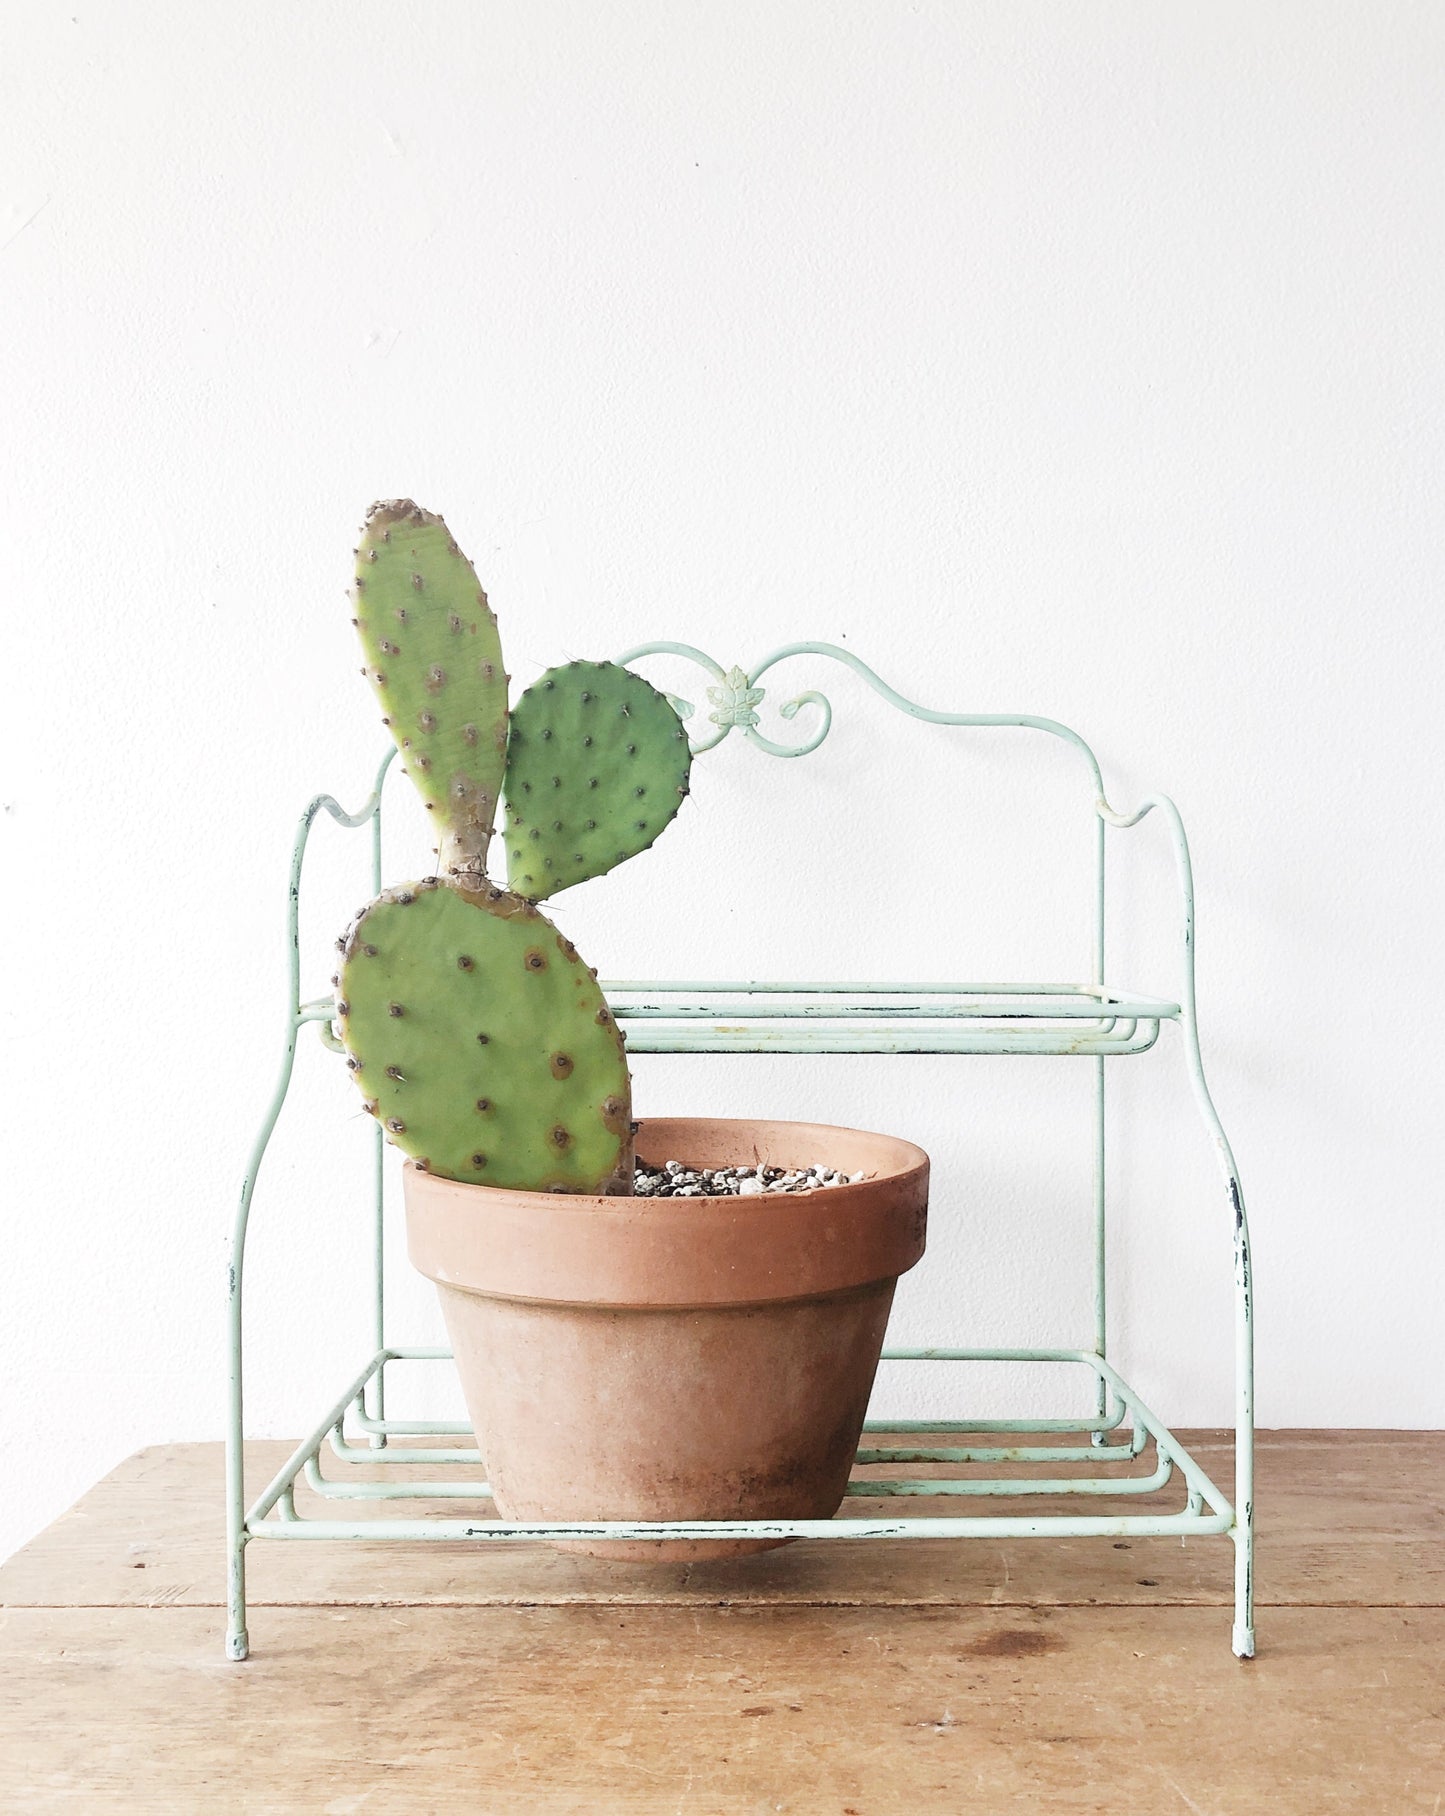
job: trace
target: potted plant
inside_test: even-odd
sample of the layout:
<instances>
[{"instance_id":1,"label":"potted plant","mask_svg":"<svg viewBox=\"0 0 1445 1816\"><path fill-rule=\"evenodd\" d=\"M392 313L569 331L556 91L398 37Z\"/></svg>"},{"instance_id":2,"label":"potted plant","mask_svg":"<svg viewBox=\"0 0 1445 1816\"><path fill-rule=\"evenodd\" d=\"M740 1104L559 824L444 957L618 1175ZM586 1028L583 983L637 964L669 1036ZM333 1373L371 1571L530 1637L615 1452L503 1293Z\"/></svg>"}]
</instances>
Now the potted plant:
<instances>
[{"instance_id":1,"label":"potted plant","mask_svg":"<svg viewBox=\"0 0 1445 1816\"><path fill-rule=\"evenodd\" d=\"M872 1386L896 1280L923 1251L929 1163L911 1143L857 1131L771 1121L634 1120L624 1040L591 969L537 905L561 889L602 873L652 844L687 798L691 757L685 730L669 702L638 675L607 662L574 662L547 672L511 705L495 618L473 570L439 517L403 500L373 506L357 547L354 618L383 717L437 832L438 874L383 890L340 939L336 1018L365 1107L409 1158L403 1172L410 1258L437 1288L496 1505L509 1521L735 1520L831 1517L841 1502ZM736 1168L823 1169L842 1181L732 1196L717 1175ZM584 1548L649 1557L720 1555L783 1542L761 1539L613 1542ZM707 1196L637 1195L638 1164L651 1185L669 1159L699 1170ZM494 820L504 801L505 888L487 874Z\"/></svg>"}]
</instances>

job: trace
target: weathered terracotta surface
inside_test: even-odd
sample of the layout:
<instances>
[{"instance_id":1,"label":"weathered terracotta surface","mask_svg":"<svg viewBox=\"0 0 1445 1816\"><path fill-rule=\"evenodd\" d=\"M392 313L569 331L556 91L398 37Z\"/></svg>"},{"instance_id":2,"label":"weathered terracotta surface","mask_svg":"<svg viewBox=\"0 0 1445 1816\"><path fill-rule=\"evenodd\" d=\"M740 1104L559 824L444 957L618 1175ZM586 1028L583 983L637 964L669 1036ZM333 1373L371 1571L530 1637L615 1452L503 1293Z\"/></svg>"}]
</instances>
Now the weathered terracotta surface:
<instances>
[{"instance_id":1,"label":"weathered terracotta surface","mask_svg":"<svg viewBox=\"0 0 1445 1816\"><path fill-rule=\"evenodd\" d=\"M404 1169L409 1249L414 1264L436 1282L469 1408L500 1514L517 1520L827 1518L841 1502L874 1378L897 1277L924 1252L928 1157L907 1141L824 1125L654 1118L639 1127L636 1151L652 1163L673 1157L696 1165L818 1163L871 1176L857 1184L794 1194L701 1200L626 1199L517 1193L467 1185ZM597 1554L661 1558L717 1556L770 1548L780 1540L578 1545Z\"/></svg>"}]
</instances>

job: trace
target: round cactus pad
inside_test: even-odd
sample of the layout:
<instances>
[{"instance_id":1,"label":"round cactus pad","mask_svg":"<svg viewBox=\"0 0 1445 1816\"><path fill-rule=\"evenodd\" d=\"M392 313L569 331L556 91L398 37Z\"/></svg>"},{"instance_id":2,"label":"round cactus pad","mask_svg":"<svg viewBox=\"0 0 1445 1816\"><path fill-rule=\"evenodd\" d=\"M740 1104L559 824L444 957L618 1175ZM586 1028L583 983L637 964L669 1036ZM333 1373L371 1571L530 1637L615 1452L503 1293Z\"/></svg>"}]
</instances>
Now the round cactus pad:
<instances>
[{"instance_id":1,"label":"round cactus pad","mask_svg":"<svg viewBox=\"0 0 1445 1816\"><path fill-rule=\"evenodd\" d=\"M632 1164L630 1085L623 1040L594 977L571 944L534 906L490 884L466 890L430 879L387 890L362 912L345 936L336 1013L350 1066L367 1106L394 1144L439 1175L464 1182L528 1190L588 1193L631 1192Z\"/></svg>"},{"instance_id":2,"label":"round cactus pad","mask_svg":"<svg viewBox=\"0 0 1445 1816\"><path fill-rule=\"evenodd\" d=\"M639 676L612 663L577 661L548 671L521 696L513 708L506 780L505 840L509 887L533 902L606 871L650 846L672 819L688 792L691 754L684 726L667 700Z\"/></svg>"}]
</instances>

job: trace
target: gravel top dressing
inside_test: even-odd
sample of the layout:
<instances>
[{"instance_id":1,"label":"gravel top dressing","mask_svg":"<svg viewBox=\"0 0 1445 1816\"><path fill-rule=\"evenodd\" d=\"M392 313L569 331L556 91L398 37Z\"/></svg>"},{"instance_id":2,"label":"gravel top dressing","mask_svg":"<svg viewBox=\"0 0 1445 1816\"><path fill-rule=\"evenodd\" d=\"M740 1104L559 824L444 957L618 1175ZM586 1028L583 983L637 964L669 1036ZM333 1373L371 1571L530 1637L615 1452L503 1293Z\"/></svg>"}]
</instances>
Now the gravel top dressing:
<instances>
[{"instance_id":1,"label":"gravel top dressing","mask_svg":"<svg viewBox=\"0 0 1445 1816\"><path fill-rule=\"evenodd\" d=\"M673 1159L656 1168L640 1160L635 1163L635 1195L651 1197L697 1197L736 1196L794 1192L859 1182L867 1176L864 1172L846 1174L824 1166L790 1169L774 1166L743 1166L712 1169L690 1167Z\"/></svg>"}]
</instances>

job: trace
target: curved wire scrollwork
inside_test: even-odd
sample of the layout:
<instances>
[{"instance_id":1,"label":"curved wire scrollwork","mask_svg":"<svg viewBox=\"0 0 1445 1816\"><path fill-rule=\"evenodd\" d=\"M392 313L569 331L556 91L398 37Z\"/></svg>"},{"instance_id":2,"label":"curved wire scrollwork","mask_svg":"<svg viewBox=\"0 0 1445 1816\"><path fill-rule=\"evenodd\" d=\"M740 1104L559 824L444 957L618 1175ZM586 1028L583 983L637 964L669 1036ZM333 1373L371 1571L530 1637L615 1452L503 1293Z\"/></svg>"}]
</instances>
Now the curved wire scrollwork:
<instances>
[{"instance_id":1,"label":"curved wire scrollwork","mask_svg":"<svg viewBox=\"0 0 1445 1816\"><path fill-rule=\"evenodd\" d=\"M710 709L705 716L716 729L690 744L694 757L716 748L734 730L740 730L748 741L771 756L789 758L810 754L820 746L832 727L832 706L825 694L809 689L782 702L779 716L790 723L804 707L817 707L820 717L812 734L795 744L780 743L760 731L757 708L763 701L767 691L758 685L760 677L779 662L793 655L812 654L839 660L856 671L886 698L910 712L922 711L903 699L851 653L826 643L797 643L775 650L749 672L736 665L728 669L694 646L673 642L656 642L635 647L616 659L625 666L650 655L669 654L694 663L713 679L706 690ZM684 697L669 692L666 696L684 721L692 719L699 708Z\"/></svg>"},{"instance_id":2,"label":"curved wire scrollwork","mask_svg":"<svg viewBox=\"0 0 1445 1816\"><path fill-rule=\"evenodd\" d=\"M761 677L777 665L796 656L817 656L838 662L860 677L874 692L897 709L921 721L958 726L1014 726L1034 728L1058 737L1078 749L1088 763L1098 799L1103 800L1102 776L1092 750L1080 736L1062 723L1033 715L949 713L926 707L901 695L853 653L838 646L819 642L796 642L777 648L747 672L735 665L728 670L704 652L691 645L661 641L637 646L615 659L625 666L649 656L667 654L692 662L714 678L706 693L713 709L706 716L717 729L691 745L695 756L715 748L735 729L741 730L748 741L771 756L790 758L808 755L822 744L832 727L832 706L827 696L813 688L791 696L779 705L780 716L789 723L806 707L816 708L820 716L813 734L794 744L780 743L759 731L757 708L767 693L759 684ZM698 711L692 702L669 692L667 697L685 721Z\"/></svg>"}]
</instances>

